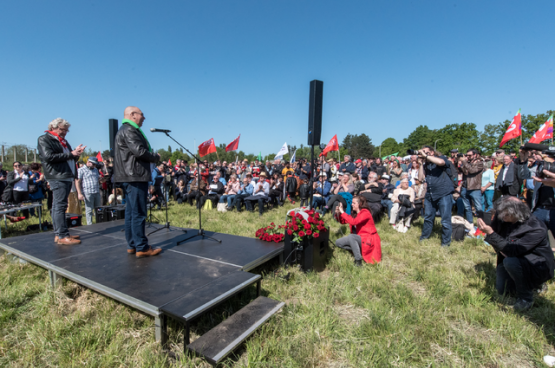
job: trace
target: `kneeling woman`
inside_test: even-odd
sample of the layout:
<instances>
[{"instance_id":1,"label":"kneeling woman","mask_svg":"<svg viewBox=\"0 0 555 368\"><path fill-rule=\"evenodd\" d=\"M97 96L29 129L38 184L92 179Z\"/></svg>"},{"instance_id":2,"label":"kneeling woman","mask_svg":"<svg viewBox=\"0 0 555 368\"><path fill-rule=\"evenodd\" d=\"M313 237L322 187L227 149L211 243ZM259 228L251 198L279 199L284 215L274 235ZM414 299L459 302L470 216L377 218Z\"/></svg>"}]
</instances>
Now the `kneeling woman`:
<instances>
[{"instance_id":1,"label":"kneeling woman","mask_svg":"<svg viewBox=\"0 0 555 368\"><path fill-rule=\"evenodd\" d=\"M381 262L381 240L378 234L369 208L367 204L366 199L362 196L355 196L352 201L352 217L345 213L341 202L336 209L336 216L342 224L349 223L352 234L341 238L336 241L336 246L347 250L351 250L355 258L355 266L361 266L363 258L365 262L374 264Z\"/></svg>"}]
</instances>

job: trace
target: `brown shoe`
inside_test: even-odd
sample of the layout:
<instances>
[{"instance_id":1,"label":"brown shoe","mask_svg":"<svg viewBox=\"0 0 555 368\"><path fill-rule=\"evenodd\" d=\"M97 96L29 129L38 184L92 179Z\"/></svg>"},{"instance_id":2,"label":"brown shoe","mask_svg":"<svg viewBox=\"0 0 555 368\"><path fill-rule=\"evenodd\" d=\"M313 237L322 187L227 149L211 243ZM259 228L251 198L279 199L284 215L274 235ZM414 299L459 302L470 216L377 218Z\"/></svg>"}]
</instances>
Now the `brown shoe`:
<instances>
[{"instance_id":1,"label":"brown shoe","mask_svg":"<svg viewBox=\"0 0 555 368\"><path fill-rule=\"evenodd\" d=\"M136 252L136 257L139 258L153 256L158 255L163 250L160 248L154 248L150 247L147 251L141 252Z\"/></svg>"},{"instance_id":2,"label":"brown shoe","mask_svg":"<svg viewBox=\"0 0 555 368\"><path fill-rule=\"evenodd\" d=\"M78 235L69 235L69 238L74 239L80 239L80 236ZM54 240L56 244L57 243L59 239L58 235L57 237L56 235Z\"/></svg>"},{"instance_id":3,"label":"brown shoe","mask_svg":"<svg viewBox=\"0 0 555 368\"><path fill-rule=\"evenodd\" d=\"M66 237L66 238L59 239L57 242L57 244L62 245L74 245L79 244L82 242L78 239L74 239L70 237Z\"/></svg>"},{"instance_id":4,"label":"brown shoe","mask_svg":"<svg viewBox=\"0 0 555 368\"><path fill-rule=\"evenodd\" d=\"M130 254L135 254L136 252L136 250L134 249L127 249L127 253Z\"/></svg>"}]
</instances>

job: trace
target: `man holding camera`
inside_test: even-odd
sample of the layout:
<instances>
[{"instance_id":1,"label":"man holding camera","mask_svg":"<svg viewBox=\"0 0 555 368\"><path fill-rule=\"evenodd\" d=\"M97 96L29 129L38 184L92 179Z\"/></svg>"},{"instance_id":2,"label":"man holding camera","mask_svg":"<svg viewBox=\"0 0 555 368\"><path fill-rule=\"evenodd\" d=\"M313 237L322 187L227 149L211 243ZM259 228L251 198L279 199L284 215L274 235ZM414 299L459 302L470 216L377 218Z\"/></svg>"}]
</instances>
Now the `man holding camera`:
<instances>
[{"instance_id":1,"label":"man holding camera","mask_svg":"<svg viewBox=\"0 0 555 368\"><path fill-rule=\"evenodd\" d=\"M425 216L420 241L428 239L431 235L436 213L438 211L440 212L442 229L441 246L446 247L450 245L452 232L451 219L451 211L453 203L452 195L454 191L454 186L451 177L451 171L453 168L448 160L446 156L438 156L432 147L428 146L424 146L421 150L417 151L409 150L407 154L416 154L418 155L424 170L419 170L419 181L427 183L427 191L425 195Z\"/></svg>"},{"instance_id":2,"label":"man holding camera","mask_svg":"<svg viewBox=\"0 0 555 368\"><path fill-rule=\"evenodd\" d=\"M463 201L465 212L465 217L468 222L472 224L473 220L472 209L471 205L473 204L477 211L482 211L482 193L481 189L482 179L482 173L484 170L484 166L483 162L480 158L476 149L469 149L465 156L460 158L461 166L461 170L463 174L463 179L461 193L461 197Z\"/></svg>"},{"instance_id":3,"label":"man holding camera","mask_svg":"<svg viewBox=\"0 0 555 368\"><path fill-rule=\"evenodd\" d=\"M555 236L555 192L553 187L550 183L555 175L555 149L553 150L548 149L543 151L543 160L538 165L534 179L535 183L533 205L533 214L549 228Z\"/></svg>"}]
</instances>

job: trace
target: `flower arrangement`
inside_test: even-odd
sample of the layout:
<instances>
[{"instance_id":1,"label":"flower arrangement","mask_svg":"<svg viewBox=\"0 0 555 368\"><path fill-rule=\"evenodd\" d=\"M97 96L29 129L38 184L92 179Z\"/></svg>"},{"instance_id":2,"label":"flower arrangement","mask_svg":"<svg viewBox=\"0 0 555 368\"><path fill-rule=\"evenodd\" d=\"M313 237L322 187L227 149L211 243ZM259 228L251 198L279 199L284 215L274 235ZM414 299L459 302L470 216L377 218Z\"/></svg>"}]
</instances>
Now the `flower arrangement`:
<instances>
[{"instance_id":1,"label":"flower arrangement","mask_svg":"<svg viewBox=\"0 0 555 368\"><path fill-rule=\"evenodd\" d=\"M262 240L269 242L273 241L276 243L282 242L284 238L284 234L280 232L282 228L285 228L285 225L280 225L276 228L275 224L272 222L269 226L258 229L256 233L256 237Z\"/></svg>"},{"instance_id":2,"label":"flower arrangement","mask_svg":"<svg viewBox=\"0 0 555 368\"><path fill-rule=\"evenodd\" d=\"M313 210L304 211L295 213L293 212L287 215L289 219L286 223L284 227L286 230L288 235L292 237L292 241L299 243L303 241L301 240L312 238L318 238L321 232L327 231L323 220L320 219L320 214Z\"/></svg>"}]
</instances>

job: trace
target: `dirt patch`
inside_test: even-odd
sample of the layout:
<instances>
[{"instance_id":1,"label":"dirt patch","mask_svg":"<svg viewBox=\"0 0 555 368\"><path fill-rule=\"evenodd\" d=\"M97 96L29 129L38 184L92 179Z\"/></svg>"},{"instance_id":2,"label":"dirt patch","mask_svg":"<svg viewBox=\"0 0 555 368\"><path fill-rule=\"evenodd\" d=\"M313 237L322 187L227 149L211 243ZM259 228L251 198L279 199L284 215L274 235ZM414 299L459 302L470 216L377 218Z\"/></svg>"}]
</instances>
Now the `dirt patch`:
<instances>
[{"instance_id":1,"label":"dirt patch","mask_svg":"<svg viewBox=\"0 0 555 368\"><path fill-rule=\"evenodd\" d=\"M338 314L339 318L346 322L347 324L352 325L359 325L362 321L366 319L370 319L366 310L362 308L356 307L352 305L337 305L333 307L335 311Z\"/></svg>"}]
</instances>

